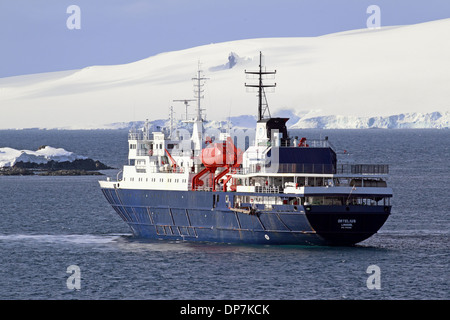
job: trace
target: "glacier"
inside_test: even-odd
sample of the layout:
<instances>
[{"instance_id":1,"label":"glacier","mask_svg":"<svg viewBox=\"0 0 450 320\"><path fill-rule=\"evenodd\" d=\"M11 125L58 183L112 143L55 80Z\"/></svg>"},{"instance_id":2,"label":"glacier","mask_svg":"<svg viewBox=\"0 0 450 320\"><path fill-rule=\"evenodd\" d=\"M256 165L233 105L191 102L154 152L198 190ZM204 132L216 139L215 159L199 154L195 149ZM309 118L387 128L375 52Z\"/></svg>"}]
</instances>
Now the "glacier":
<instances>
[{"instance_id":1,"label":"glacier","mask_svg":"<svg viewBox=\"0 0 450 320\"><path fill-rule=\"evenodd\" d=\"M430 113L411 113L391 115L384 117L380 116L370 117L346 116L338 115L300 118L294 125L290 126L290 129L304 129L308 128L321 129L369 129L373 128L394 129L448 129L450 125L450 112L432 112Z\"/></svg>"},{"instance_id":2,"label":"glacier","mask_svg":"<svg viewBox=\"0 0 450 320\"><path fill-rule=\"evenodd\" d=\"M277 117L284 117L289 118L287 125L288 129L391 129L450 129L450 112L414 113L399 114L384 117L380 116L374 117L340 116L333 115L329 116L308 117L303 114L296 115L294 111L288 110L284 110L273 115ZM225 130L232 129L255 129L257 119L255 115L242 115L229 118L221 121L215 120L205 120L204 125L205 129L219 128ZM105 125L102 129L126 129L139 128L144 125L145 121L126 122L114 123ZM155 130L159 127L169 130L170 120L166 119L160 119L148 122ZM189 126L179 120L174 122L174 127L189 129Z\"/></svg>"}]
</instances>

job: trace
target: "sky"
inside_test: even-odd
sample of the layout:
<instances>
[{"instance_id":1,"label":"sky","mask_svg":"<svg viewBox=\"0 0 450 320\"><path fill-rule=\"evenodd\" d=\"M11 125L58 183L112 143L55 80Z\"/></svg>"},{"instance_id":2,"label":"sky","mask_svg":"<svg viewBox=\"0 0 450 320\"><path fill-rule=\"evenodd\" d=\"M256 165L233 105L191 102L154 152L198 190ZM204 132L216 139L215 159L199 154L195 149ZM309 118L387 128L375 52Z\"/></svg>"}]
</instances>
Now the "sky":
<instances>
[{"instance_id":1,"label":"sky","mask_svg":"<svg viewBox=\"0 0 450 320\"><path fill-rule=\"evenodd\" d=\"M129 63L164 52L179 50L212 43L255 38L282 37L309 37L349 30L367 28L366 23L371 14L366 11L371 4L380 7L380 26L405 25L450 18L450 0L235 0L39 0L0 0L0 78L28 74L78 69L94 65L108 65ZM79 13L67 9L73 5L79 6ZM76 24L81 28L72 28Z\"/></svg>"}]
</instances>

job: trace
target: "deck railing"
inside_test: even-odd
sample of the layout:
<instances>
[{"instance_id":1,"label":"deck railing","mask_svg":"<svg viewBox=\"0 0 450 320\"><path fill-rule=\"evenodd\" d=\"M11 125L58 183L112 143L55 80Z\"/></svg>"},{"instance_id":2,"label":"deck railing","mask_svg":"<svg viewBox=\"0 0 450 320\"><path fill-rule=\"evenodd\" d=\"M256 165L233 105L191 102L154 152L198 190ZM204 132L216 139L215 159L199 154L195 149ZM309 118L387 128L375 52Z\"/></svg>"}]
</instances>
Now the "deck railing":
<instances>
[{"instance_id":1,"label":"deck railing","mask_svg":"<svg viewBox=\"0 0 450 320\"><path fill-rule=\"evenodd\" d=\"M385 164L335 164L319 164L315 163L311 164L307 163L283 163L279 164L271 164L270 166L266 166L258 164L252 164L247 168L242 168L237 170L237 174L272 173L299 173L322 174L360 174L364 175L379 174L389 174L389 165Z\"/></svg>"},{"instance_id":2,"label":"deck railing","mask_svg":"<svg viewBox=\"0 0 450 320\"><path fill-rule=\"evenodd\" d=\"M389 174L389 165L385 164L338 164L336 173L341 174Z\"/></svg>"}]
</instances>

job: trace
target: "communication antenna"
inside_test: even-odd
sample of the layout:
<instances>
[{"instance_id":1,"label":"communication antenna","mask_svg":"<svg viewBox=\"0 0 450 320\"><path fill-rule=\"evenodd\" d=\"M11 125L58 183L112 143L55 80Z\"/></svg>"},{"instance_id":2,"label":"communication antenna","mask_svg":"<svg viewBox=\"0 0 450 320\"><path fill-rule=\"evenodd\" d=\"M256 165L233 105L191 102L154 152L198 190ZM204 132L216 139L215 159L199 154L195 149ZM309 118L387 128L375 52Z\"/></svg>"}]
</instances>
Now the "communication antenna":
<instances>
[{"instance_id":1,"label":"communication antenna","mask_svg":"<svg viewBox=\"0 0 450 320\"><path fill-rule=\"evenodd\" d=\"M185 115L185 119L187 122L188 118L188 106L190 101L197 101L194 99L183 99L179 100L173 100L173 102L183 102L185 105L186 114Z\"/></svg>"},{"instance_id":2,"label":"communication antenna","mask_svg":"<svg viewBox=\"0 0 450 320\"><path fill-rule=\"evenodd\" d=\"M269 115L269 119L271 117L265 93L264 88L272 87L276 87L276 83L272 84L263 84L263 76L268 75L272 75L276 74L276 70L272 71L263 71L262 62L262 54L260 50L260 56L259 71L249 71L245 70L245 74L250 75L258 75L258 84L249 84L245 83L246 87L254 88L258 88L258 121L263 119L266 111Z\"/></svg>"}]
</instances>

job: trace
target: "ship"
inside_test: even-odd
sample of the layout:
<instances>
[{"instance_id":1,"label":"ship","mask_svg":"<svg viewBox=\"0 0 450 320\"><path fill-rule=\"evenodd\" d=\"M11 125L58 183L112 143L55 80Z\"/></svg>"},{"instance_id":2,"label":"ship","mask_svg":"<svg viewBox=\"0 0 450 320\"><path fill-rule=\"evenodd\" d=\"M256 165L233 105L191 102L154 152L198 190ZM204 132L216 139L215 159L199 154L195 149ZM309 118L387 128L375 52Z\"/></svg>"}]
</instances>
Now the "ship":
<instances>
[{"instance_id":1,"label":"ship","mask_svg":"<svg viewBox=\"0 0 450 320\"><path fill-rule=\"evenodd\" d=\"M187 127L175 129L171 120L169 128L151 126L147 120L141 129L132 128L128 134L128 162L116 176L99 181L102 192L114 210L129 226L134 237L138 239L178 241L197 241L236 244L265 245L304 245L351 246L363 241L378 232L390 215L393 190L388 186L389 166L385 164L360 164L350 161L347 156L336 151L328 138L316 139L289 135L286 123L289 119L281 117L271 117L265 92L275 87L276 83L267 84L267 79L272 80L277 72L264 68L260 51L258 69L245 72L252 82L244 86L257 92L258 104L256 127L250 144L248 137L243 147L229 130L216 130L208 133L204 126L204 117L201 103L205 78L199 66L194 79L196 99L176 100L186 104L186 117L183 122ZM189 101L197 101L196 114L188 116L187 109Z\"/></svg>"}]
</instances>

